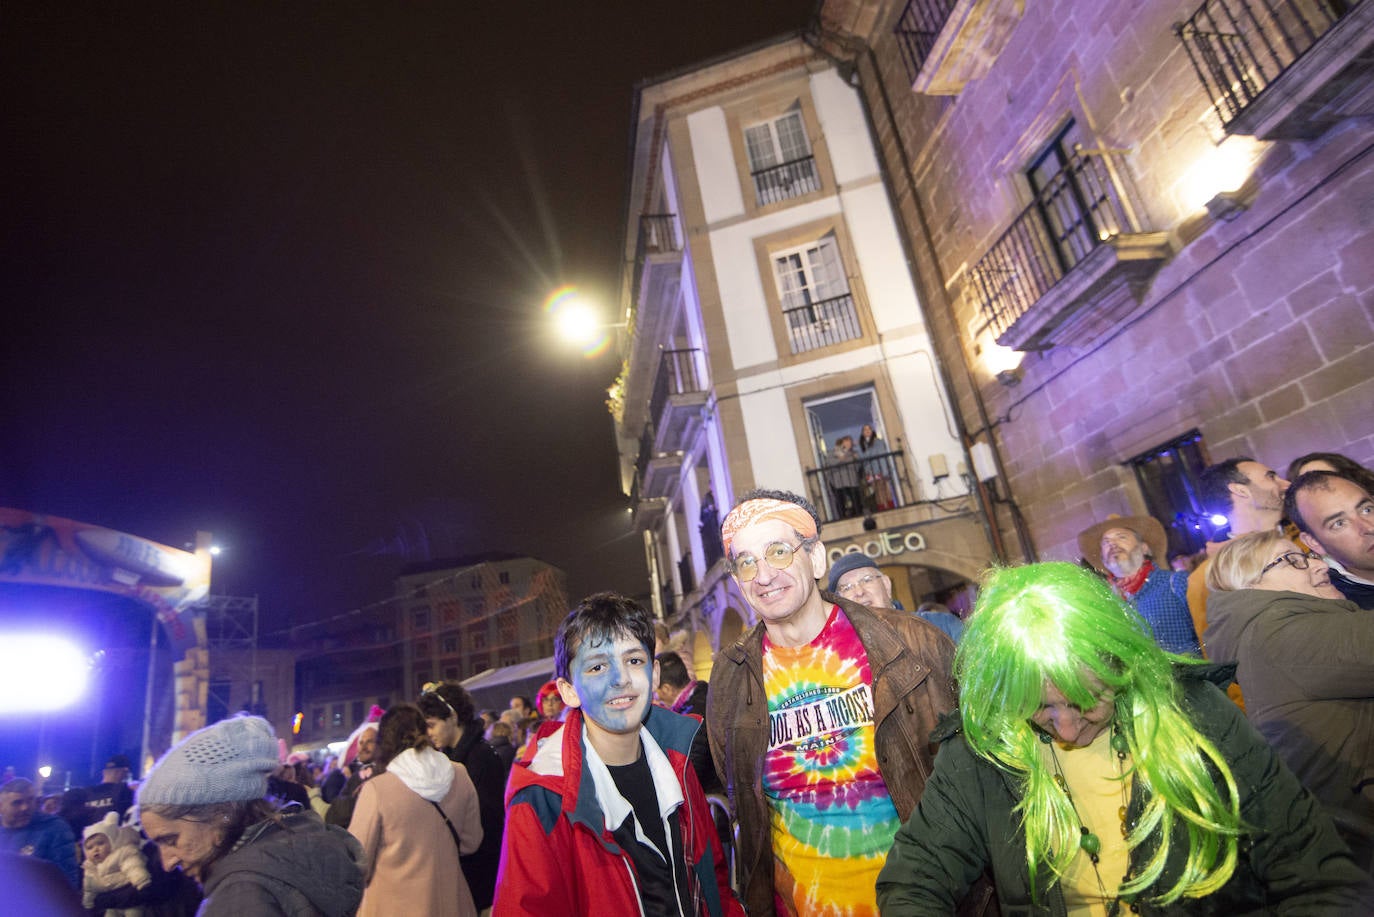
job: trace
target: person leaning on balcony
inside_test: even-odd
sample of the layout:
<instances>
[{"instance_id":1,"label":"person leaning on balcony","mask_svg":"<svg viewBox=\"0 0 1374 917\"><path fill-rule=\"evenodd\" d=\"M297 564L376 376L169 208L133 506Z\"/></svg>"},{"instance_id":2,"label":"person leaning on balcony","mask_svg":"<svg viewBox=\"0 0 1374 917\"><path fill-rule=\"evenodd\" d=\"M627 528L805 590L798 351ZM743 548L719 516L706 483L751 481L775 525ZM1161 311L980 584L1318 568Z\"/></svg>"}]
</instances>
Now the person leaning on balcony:
<instances>
[{"instance_id":1,"label":"person leaning on balcony","mask_svg":"<svg viewBox=\"0 0 1374 917\"><path fill-rule=\"evenodd\" d=\"M955 645L939 630L908 613L864 607L820 590L817 580L826 574L827 558L817 511L806 499L787 492L758 490L745 494L722 524L722 540L734 582L761 622L718 653L709 681L707 724L712 754L738 824L737 871L742 900L752 916L876 913L875 882L900 823L915 808L933 765L932 728L956 703L950 669Z\"/></svg>"},{"instance_id":2,"label":"person leaning on balcony","mask_svg":"<svg viewBox=\"0 0 1374 917\"><path fill-rule=\"evenodd\" d=\"M840 518L851 518L863 514L862 495L859 463L852 436L844 435L837 440L828 462L831 467L827 474L828 480L837 503L836 508Z\"/></svg>"},{"instance_id":3,"label":"person leaning on balcony","mask_svg":"<svg viewBox=\"0 0 1374 917\"><path fill-rule=\"evenodd\" d=\"M860 456L864 461L865 498L871 511L879 511L893 508L895 504L892 495L891 485L887 475L887 446L875 430L871 424L864 424L861 430L858 445Z\"/></svg>"}]
</instances>

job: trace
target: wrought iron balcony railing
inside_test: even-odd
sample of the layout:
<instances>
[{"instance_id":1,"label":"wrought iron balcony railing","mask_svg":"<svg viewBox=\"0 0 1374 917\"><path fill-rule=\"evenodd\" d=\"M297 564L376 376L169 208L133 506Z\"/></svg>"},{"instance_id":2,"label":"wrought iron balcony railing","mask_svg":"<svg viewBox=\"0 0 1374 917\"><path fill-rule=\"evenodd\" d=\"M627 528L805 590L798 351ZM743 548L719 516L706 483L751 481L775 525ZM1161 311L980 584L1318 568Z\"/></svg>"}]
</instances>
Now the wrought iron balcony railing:
<instances>
[{"instance_id":1,"label":"wrought iron balcony railing","mask_svg":"<svg viewBox=\"0 0 1374 917\"><path fill-rule=\"evenodd\" d=\"M863 516L915 503L915 493L908 483L908 472L904 450L899 448L888 452L866 454L852 461L826 465L806 472L808 488L812 501L822 516L822 523Z\"/></svg>"},{"instance_id":2,"label":"wrought iron balcony railing","mask_svg":"<svg viewBox=\"0 0 1374 917\"><path fill-rule=\"evenodd\" d=\"M1119 234L1146 231L1127 202L1112 171L1121 167L1112 153L1089 152L1076 148L1063 169L1045 182L1043 188L970 271L968 279L986 324L997 338L1091 253Z\"/></svg>"},{"instance_id":3,"label":"wrought iron balcony railing","mask_svg":"<svg viewBox=\"0 0 1374 917\"><path fill-rule=\"evenodd\" d=\"M859 338L862 333L852 295L847 294L784 310L792 355Z\"/></svg>"},{"instance_id":4,"label":"wrought iron balcony railing","mask_svg":"<svg viewBox=\"0 0 1374 917\"><path fill-rule=\"evenodd\" d=\"M1206 0L1188 20L1173 26L1224 127L1231 124L1273 83L1338 21L1358 5L1359 0Z\"/></svg>"},{"instance_id":5,"label":"wrought iron balcony railing","mask_svg":"<svg viewBox=\"0 0 1374 917\"><path fill-rule=\"evenodd\" d=\"M649 404L650 423L657 425L660 421L662 412L669 396L701 392L705 390L699 378L698 367L699 348L663 350Z\"/></svg>"},{"instance_id":6,"label":"wrought iron balcony railing","mask_svg":"<svg viewBox=\"0 0 1374 917\"><path fill-rule=\"evenodd\" d=\"M935 43L955 7L957 0L909 0L893 30L910 78L914 81L931 53Z\"/></svg>"},{"instance_id":7,"label":"wrought iron balcony railing","mask_svg":"<svg viewBox=\"0 0 1374 917\"><path fill-rule=\"evenodd\" d=\"M637 300L640 294L640 288L645 265L650 256L682 251L682 240L678 231L676 213L664 214L641 214L633 270L632 296Z\"/></svg>"},{"instance_id":8,"label":"wrought iron balcony railing","mask_svg":"<svg viewBox=\"0 0 1374 917\"><path fill-rule=\"evenodd\" d=\"M789 162L752 172L759 206L804 195L819 190L820 182L813 156L807 156Z\"/></svg>"}]
</instances>

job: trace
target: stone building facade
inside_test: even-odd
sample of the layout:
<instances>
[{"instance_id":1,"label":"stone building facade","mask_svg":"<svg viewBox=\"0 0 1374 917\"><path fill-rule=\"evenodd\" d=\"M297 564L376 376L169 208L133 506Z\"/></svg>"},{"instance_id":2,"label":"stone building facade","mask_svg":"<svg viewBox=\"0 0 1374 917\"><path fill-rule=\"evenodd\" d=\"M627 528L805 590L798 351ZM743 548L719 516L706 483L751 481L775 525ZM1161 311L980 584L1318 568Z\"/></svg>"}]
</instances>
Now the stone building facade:
<instances>
[{"instance_id":1,"label":"stone building facade","mask_svg":"<svg viewBox=\"0 0 1374 917\"><path fill-rule=\"evenodd\" d=\"M860 90L906 238L921 299L969 437L994 451L1001 535L1022 544L1026 557L1073 559L1077 532L1109 513L1149 512L1170 526L1171 549L1196 550L1207 531L1192 489L1202 465L1243 453L1280 470L1302 452L1338 451L1368 465L1374 458L1374 95L1369 65L1374 37L1374 3L1159 0L1123 5L1077 0L912 0L905 2L826 0L807 35Z\"/></svg>"}]
</instances>

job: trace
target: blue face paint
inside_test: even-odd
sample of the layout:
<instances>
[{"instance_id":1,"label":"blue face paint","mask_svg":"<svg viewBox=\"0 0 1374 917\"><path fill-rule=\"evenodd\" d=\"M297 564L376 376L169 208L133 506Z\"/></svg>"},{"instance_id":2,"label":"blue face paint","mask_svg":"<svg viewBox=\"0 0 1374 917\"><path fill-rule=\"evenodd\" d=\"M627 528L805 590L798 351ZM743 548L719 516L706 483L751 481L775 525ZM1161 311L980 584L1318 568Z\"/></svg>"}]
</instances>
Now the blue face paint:
<instances>
[{"instance_id":1,"label":"blue face paint","mask_svg":"<svg viewBox=\"0 0 1374 917\"><path fill-rule=\"evenodd\" d=\"M577 650L571 665L571 682L576 692L583 715L605 731L622 734L637 732L644 719L652 694L653 660L651 654L633 638L625 634L617 634L611 639L603 639L598 642L587 641Z\"/></svg>"}]
</instances>

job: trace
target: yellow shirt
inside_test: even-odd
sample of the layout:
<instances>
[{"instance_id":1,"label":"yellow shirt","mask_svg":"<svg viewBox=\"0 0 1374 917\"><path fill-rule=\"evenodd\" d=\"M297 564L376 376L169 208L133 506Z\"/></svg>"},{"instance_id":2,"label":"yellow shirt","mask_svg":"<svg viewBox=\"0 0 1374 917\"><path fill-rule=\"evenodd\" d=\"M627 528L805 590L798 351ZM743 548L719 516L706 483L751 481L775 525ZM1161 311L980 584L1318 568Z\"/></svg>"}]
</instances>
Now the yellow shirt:
<instances>
[{"instance_id":1,"label":"yellow shirt","mask_svg":"<svg viewBox=\"0 0 1374 917\"><path fill-rule=\"evenodd\" d=\"M1122 831L1121 809L1129 800L1131 778L1120 779L1120 775L1130 770L1130 756L1119 764L1117 756L1110 746L1112 732L1107 728L1087 747L1067 749L1055 742L1052 756L1049 744L1040 746L1044 765L1053 771L1056 756L1081 823L1100 839L1099 861L1095 869L1088 855L1080 850L1062 883L1068 914L1072 917L1106 917L1111 898L1116 898L1121 882L1129 870L1129 852ZM1104 887L1108 898L1103 897Z\"/></svg>"}]
</instances>

